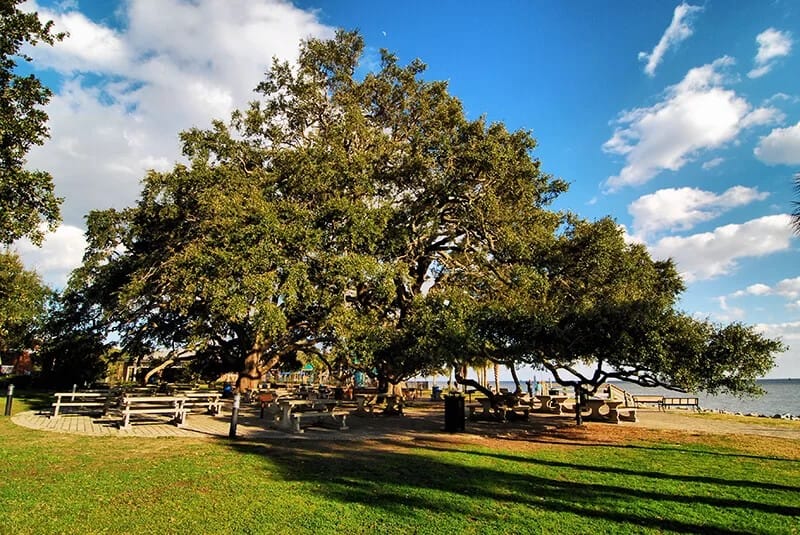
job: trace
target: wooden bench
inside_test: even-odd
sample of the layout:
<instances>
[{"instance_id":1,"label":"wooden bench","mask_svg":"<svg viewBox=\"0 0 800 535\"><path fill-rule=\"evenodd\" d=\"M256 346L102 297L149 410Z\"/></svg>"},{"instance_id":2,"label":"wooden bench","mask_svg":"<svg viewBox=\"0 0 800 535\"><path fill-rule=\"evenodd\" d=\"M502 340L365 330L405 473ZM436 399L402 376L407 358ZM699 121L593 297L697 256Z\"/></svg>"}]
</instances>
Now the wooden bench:
<instances>
[{"instance_id":1,"label":"wooden bench","mask_svg":"<svg viewBox=\"0 0 800 535\"><path fill-rule=\"evenodd\" d=\"M660 410L666 410L670 407L685 408L692 408L699 411L699 399L695 397L664 397L661 402L660 406Z\"/></svg>"},{"instance_id":2,"label":"wooden bench","mask_svg":"<svg viewBox=\"0 0 800 535\"><path fill-rule=\"evenodd\" d=\"M634 403L636 407L640 407L646 405L651 405L656 407L660 407L665 397L658 395L634 395L633 397Z\"/></svg>"},{"instance_id":3,"label":"wooden bench","mask_svg":"<svg viewBox=\"0 0 800 535\"><path fill-rule=\"evenodd\" d=\"M531 408L529 405L517 404L519 405L511 406L506 405L501 406L502 418L504 422L510 419L517 419L521 417L527 420L528 419Z\"/></svg>"},{"instance_id":4,"label":"wooden bench","mask_svg":"<svg viewBox=\"0 0 800 535\"><path fill-rule=\"evenodd\" d=\"M183 406L190 412L194 409L202 409L207 413L216 416L222 415L222 405L221 394L216 392L187 392L179 394L187 398Z\"/></svg>"},{"instance_id":5,"label":"wooden bench","mask_svg":"<svg viewBox=\"0 0 800 535\"><path fill-rule=\"evenodd\" d=\"M291 412L292 431L296 433L304 433L301 425L304 421L308 425L320 424L330 422L336 425L338 430L343 431L349 429L346 423L347 412L339 412L332 410L311 410L313 411Z\"/></svg>"},{"instance_id":6,"label":"wooden bench","mask_svg":"<svg viewBox=\"0 0 800 535\"><path fill-rule=\"evenodd\" d=\"M619 407L610 411L610 419L616 423L620 421L638 422L637 409L633 407Z\"/></svg>"},{"instance_id":7,"label":"wooden bench","mask_svg":"<svg viewBox=\"0 0 800 535\"><path fill-rule=\"evenodd\" d=\"M114 401L118 398L109 392L61 392L53 394L56 400L52 405L52 413L50 417L54 418L61 415L61 409L69 407L71 412L86 413L97 413L106 414Z\"/></svg>"},{"instance_id":8,"label":"wooden bench","mask_svg":"<svg viewBox=\"0 0 800 535\"><path fill-rule=\"evenodd\" d=\"M119 427L121 429L130 429L130 415L164 414L173 416L170 421L178 427L183 426L188 410L184 405L187 399L186 397L155 396L149 396L145 397L124 397L121 402L122 418Z\"/></svg>"}]
</instances>

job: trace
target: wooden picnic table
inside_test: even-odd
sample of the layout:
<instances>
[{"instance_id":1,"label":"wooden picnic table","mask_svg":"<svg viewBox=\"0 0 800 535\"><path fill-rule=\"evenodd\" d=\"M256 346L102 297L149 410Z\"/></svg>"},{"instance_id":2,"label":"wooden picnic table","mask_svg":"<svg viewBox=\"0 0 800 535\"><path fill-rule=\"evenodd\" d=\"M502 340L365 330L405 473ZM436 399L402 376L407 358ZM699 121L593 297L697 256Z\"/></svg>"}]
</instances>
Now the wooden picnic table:
<instances>
[{"instance_id":1,"label":"wooden picnic table","mask_svg":"<svg viewBox=\"0 0 800 535\"><path fill-rule=\"evenodd\" d=\"M542 405L534 412L539 412L561 414L563 409L563 404L569 397L565 395L547 395L544 394L535 396Z\"/></svg>"},{"instance_id":2,"label":"wooden picnic table","mask_svg":"<svg viewBox=\"0 0 800 535\"><path fill-rule=\"evenodd\" d=\"M599 398L590 398L586 400L586 406L591 410L590 414L585 417L586 420L595 421L602 421L614 423L618 423L622 420L637 422L636 412L636 408L630 407L620 408L625 402L622 400ZM608 407L608 412L604 414L599 411L604 407ZM628 414L620 414L621 410L627 410Z\"/></svg>"},{"instance_id":3,"label":"wooden picnic table","mask_svg":"<svg viewBox=\"0 0 800 535\"><path fill-rule=\"evenodd\" d=\"M56 401L52 403L53 411L51 417L54 418L59 416L62 408L71 407L77 409L84 410L88 408L91 410L106 413L114 398L111 392L58 392L53 395Z\"/></svg>"},{"instance_id":4,"label":"wooden picnic table","mask_svg":"<svg viewBox=\"0 0 800 535\"><path fill-rule=\"evenodd\" d=\"M599 398L589 398L585 400L586 407L590 409L591 412L585 418L586 420L607 421L611 419L610 416L612 411L616 412L618 406L624 403L624 401ZM603 407L608 407L608 412L604 414L600 412Z\"/></svg>"},{"instance_id":5,"label":"wooden picnic table","mask_svg":"<svg viewBox=\"0 0 800 535\"><path fill-rule=\"evenodd\" d=\"M172 416L171 422L180 427L184 424L188 410L184 405L188 398L181 396L126 396L122 398L121 404L122 418L120 425L120 429L128 429L130 426L130 417L134 415L157 414L166 414Z\"/></svg>"},{"instance_id":6,"label":"wooden picnic table","mask_svg":"<svg viewBox=\"0 0 800 535\"><path fill-rule=\"evenodd\" d=\"M297 433L302 433L301 423L305 420L315 422L330 421L336 423L340 430L346 430L346 415L342 413L336 413L334 410L338 404L337 400L329 399L309 399L286 398L277 400L280 410L280 418L278 422L278 427L285 430L290 430Z\"/></svg>"}]
</instances>

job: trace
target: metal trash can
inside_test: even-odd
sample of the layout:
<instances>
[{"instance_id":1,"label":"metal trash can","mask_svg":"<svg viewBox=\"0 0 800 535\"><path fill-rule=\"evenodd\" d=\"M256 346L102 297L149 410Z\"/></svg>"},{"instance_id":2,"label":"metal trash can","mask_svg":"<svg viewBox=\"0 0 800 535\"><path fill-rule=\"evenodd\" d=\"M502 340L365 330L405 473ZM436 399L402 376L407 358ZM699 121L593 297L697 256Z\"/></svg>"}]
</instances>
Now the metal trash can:
<instances>
[{"instance_id":1,"label":"metal trash can","mask_svg":"<svg viewBox=\"0 0 800 535\"><path fill-rule=\"evenodd\" d=\"M433 386L432 388L431 395L431 400L434 401L440 401L441 399L441 387L437 386Z\"/></svg>"},{"instance_id":2,"label":"metal trash can","mask_svg":"<svg viewBox=\"0 0 800 535\"><path fill-rule=\"evenodd\" d=\"M459 395L448 395L444 397L445 405L445 432L465 432L465 401L463 396Z\"/></svg>"}]
</instances>

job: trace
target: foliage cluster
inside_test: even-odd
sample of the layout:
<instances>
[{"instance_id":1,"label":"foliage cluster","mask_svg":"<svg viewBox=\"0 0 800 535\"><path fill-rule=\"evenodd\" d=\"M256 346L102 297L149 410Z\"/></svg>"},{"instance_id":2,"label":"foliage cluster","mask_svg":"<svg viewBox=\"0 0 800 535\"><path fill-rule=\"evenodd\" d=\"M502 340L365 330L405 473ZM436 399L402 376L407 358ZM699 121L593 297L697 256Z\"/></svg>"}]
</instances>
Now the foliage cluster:
<instances>
[{"instance_id":1,"label":"foliage cluster","mask_svg":"<svg viewBox=\"0 0 800 535\"><path fill-rule=\"evenodd\" d=\"M17 63L19 59L29 63L32 59L21 51L23 47L41 42L51 45L56 41L64 38L65 34L52 32L53 21L42 23L37 14L23 12L16 7L23 0L0 0L0 244L9 244L19 238L26 236L39 243L44 236L39 224L44 222L52 231L60 220L59 206L61 201L55 196L52 178L48 173L24 169L25 157L33 145L41 145L48 136L47 115L42 108L50 99L51 92L33 73L25 76L17 73Z\"/></svg>"},{"instance_id":2,"label":"foliage cluster","mask_svg":"<svg viewBox=\"0 0 800 535\"><path fill-rule=\"evenodd\" d=\"M357 369L377 380L381 390L415 375L451 366L532 364L550 370L561 384L574 386L579 400L608 379L620 378L677 389L752 392L782 346L744 325L719 326L689 317L675 308L683 285L671 261L653 261L643 246L627 244L620 229L611 219L589 222L549 206L568 186L545 172L533 154L537 143L528 131L510 131L502 124L469 118L443 82L424 79L425 64L416 59L404 67L393 54L383 50L379 69L362 75L358 66L365 44L358 33L339 31L334 39L305 41L296 65L276 60L257 89L258 100L207 130L193 129L180 134L186 161L165 172L148 172L135 207L91 212L87 219L89 245L82 263L52 311L43 357L48 374L63 375L60 362L96 373L82 358L107 353L109 335L117 336L125 353L140 357L162 347L192 353L195 370L207 376L238 368L240 388L252 388L272 367L314 356L342 379ZM12 10L2 19L18 32L3 47L5 55L17 53L21 42L59 39L47 24ZM27 107L29 131L8 134L23 144L4 155L4 169L17 169L28 146L46 136L45 115ZM30 89L43 104L50 94L32 78ZM22 88L22 82L8 73L7 87ZM12 237L33 232L26 228L7 232ZM462 371L458 381L470 383Z\"/></svg>"},{"instance_id":3,"label":"foliage cluster","mask_svg":"<svg viewBox=\"0 0 800 535\"><path fill-rule=\"evenodd\" d=\"M357 76L363 41L357 33L340 31L334 40L305 42L296 66L276 61L257 90L260 99L208 130L193 129L181 135L188 164L178 164L171 172L149 172L136 207L94 212L88 218L89 246L83 267L75 273L70 290L92 309L105 328L120 333L125 349L136 354L159 346L194 350L196 366L208 373L239 367L245 389L282 361L297 362L298 356L313 354L332 370L359 370L377 379L382 387L441 367L496 362L513 367L524 363L546 368L580 396L593 393L604 380L616 378L679 389L752 392L782 346L742 325L718 326L689 317L675 308L684 284L671 261L653 261L643 246L628 243L612 219L589 222L547 208L567 184L543 172L533 153L536 143L528 131L510 132L501 124L469 119L444 82L424 80L424 65L416 60L405 66L384 50L379 70Z\"/></svg>"}]
</instances>

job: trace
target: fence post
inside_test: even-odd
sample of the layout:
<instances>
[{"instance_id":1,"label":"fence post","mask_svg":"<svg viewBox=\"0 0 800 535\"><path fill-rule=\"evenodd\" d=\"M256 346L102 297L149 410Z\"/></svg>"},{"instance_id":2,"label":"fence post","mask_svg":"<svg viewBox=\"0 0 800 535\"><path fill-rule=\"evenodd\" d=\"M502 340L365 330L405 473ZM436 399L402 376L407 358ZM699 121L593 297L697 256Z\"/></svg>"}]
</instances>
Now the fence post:
<instances>
[{"instance_id":1,"label":"fence post","mask_svg":"<svg viewBox=\"0 0 800 535\"><path fill-rule=\"evenodd\" d=\"M238 417L240 402L240 393L235 393L233 403L233 408L231 416L229 435L230 438L236 438L236 430L238 422Z\"/></svg>"},{"instance_id":2,"label":"fence post","mask_svg":"<svg viewBox=\"0 0 800 535\"><path fill-rule=\"evenodd\" d=\"M13 399L14 385L9 383L8 387L6 399L4 415L6 416L10 416L12 407Z\"/></svg>"}]
</instances>

